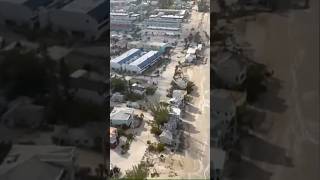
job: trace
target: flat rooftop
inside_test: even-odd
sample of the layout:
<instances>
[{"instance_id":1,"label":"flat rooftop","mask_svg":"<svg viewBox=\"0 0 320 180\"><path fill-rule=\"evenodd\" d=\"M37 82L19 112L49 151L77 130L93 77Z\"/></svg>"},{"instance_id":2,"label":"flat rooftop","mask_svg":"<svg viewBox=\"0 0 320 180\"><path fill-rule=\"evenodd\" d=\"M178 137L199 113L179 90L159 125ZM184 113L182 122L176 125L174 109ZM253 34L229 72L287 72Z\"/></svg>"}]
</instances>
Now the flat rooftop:
<instances>
[{"instance_id":1,"label":"flat rooftop","mask_svg":"<svg viewBox=\"0 0 320 180\"><path fill-rule=\"evenodd\" d=\"M158 30L162 30L175 31L179 31L180 29L181 28L176 28L166 27L162 27L152 26L148 26L147 29Z\"/></svg>"},{"instance_id":2,"label":"flat rooftop","mask_svg":"<svg viewBox=\"0 0 320 180\"><path fill-rule=\"evenodd\" d=\"M130 65L137 66L138 66L142 63L147 60L151 57L155 56L158 52L159 51L149 51L149 52L145 54L136 60L131 63L130 64Z\"/></svg>"},{"instance_id":3,"label":"flat rooftop","mask_svg":"<svg viewBox=\"0 0 320 180\"><path fill-rule=\"evenodd\" d=\"M126 58L130 56L134 56L134 55L139 53L142 51L139 49L131 49L126 52L115 58L111 60L111 62L116 63L122 63L122 61Z\"/></svg>"},{"instance_id":4,"label":"flat rooftop","mask_svg":"<svg viewBox=\"0 0 320 180\"><path fill-rule=\"evenodd\" d=\"M29 0L0 0L0 2L8 2L17 4L21 4Z\"/></svg>"},{"instance_id":5,"label":"flat rooftop","mask_svg":"<svg viewBox=\"0 0 320 180\"><path fill-rule=\"evenodd\" d=\"M85 13L87 13L100 5L106 1L104 0L75 0L70 3L66 5L62 8L62 10L74 12ZM105 11L107 11L106 9Z\"/></svg>"},{"instance_id":6,"label":"flat rooftop","mask_svg":"<svg viewBox=\"0 0 320 180\"><path fill-rule=\"evenodd\" d=\"M131 116L134 112L135 111L131 108L123 108L115 107L110 114L110 119L121 120L129 120Z\"/></svg>"},{"instance_id":7,"label":"flat rooftop","mask_svg":"<svg viewBox=\"0 0 320 180\"><path fill-rule=\"evenodd\" d=\"M111 16L127 16L130 14L124 13L111 12L110 15Z\"/></svg>"},{"instance_id":8,"label":"flat rooftop","mask_svg":"<svg viewBox=\"0 0 320 180\"><path fill-rule=\"evenodd\" d=\"M42 6L45 7L52 3L53 2L55 1L53 0L0 0L0 2L8 2L16 4L22 4L32 9L34 9L38 8Z\"/></svg>"}]
</instances>

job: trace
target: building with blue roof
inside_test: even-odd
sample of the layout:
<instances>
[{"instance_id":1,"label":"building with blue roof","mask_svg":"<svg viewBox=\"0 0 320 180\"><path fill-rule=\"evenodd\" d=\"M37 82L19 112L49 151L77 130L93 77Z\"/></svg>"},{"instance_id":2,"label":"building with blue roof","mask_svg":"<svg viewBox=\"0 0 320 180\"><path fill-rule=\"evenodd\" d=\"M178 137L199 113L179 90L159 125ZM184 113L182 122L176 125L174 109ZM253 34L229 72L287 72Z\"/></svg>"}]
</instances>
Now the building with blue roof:
<instances>
[{"instance_id":1,"label":"building with blue roof","mask_svg":"<svg viewBox=\"0 0 320 180\"><path fill-rule=\"evenodd\" d=\"M136 60L132 62L126 66L126 71L138 74L140 74L142 73L151 67L157 62L161 59L161 53L158 51L150 51L148 52Z\"/></svg>"},{"instance_id":2,"label":"building with blue roof","mask_svg":"<svg viewBox=\"0 0 320 180\"><path fill-rule=\"evenodd\" d=\"M101 0L73 0L63 6L59 8L54 9L50 9L48 14L48 23L55 31L62 30L66 31L68 34L86 38L90 40L94 40L98 38L107 31L107 28L109 16L108 10L110 6L109 1Z\"/></svg>"},{"instance_id":3,"label":"building with blue roof","mask_svg":"<svg viewBox=\"0 0 320 180\"><path fill-rule=\"evenodd\" d=\"M140 49L131 49L126 52L115 58L110 61L110 67L114 70L125 70L126 67L125 66L130 63L139 58L144 52Z\"/></svg>"},{"instance_id":4,"label":"building with blue roof","mask_svg":"<svg viewBox=\"0 0 320 180\"><path fill-rule=\"evenodd\" d=\"M146 52L141 49L130 49L130 50L111 60L110 62L110 66L112 70L116 70L123 71L131 73L140 74L144 72L146 70L151 67L157 62L161 59L162 52L158 51L150 51Z\"/></svg>"}]
</instances>

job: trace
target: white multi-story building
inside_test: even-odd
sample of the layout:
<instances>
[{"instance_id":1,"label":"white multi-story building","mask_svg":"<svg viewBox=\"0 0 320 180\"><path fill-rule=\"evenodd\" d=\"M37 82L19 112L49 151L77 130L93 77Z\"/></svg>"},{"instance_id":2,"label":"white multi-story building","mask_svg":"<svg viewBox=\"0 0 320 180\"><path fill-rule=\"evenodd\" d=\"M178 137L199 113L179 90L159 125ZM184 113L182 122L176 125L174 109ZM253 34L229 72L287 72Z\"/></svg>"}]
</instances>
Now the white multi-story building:
<instances>
[{"instance_id":1,"label":"white multi-story building","mask_svg":"<svg viewBox=\"0 0 320 180\"><path fill-rule=\"evenodd\" d=\"M55 1L53 0L0 0L0 23L10 25L26 25L32 28L37 24L38 20L38 15L40 10L47 7Z\"/></svg>"},{"instance_id":2,"label":"white multi-story building","mask_svg":"<svg viewBox=\"0 0 320 180\"><path fill-rule=\"evenodd\" d=\"M155 15L150 15L148 19L146 19L144 23L145 27L153 26L156 27L161 27L176 28L180 28L184 17L183 16L175 15L166 15L160 12L159 14Z\"/></svg>"},{"instance_id":3,"label":"white multi-story building","mask_svg":"<svg viewBox=\"0 0 320 180\"><path fill-rule=\"evenodd\" d=\"M64 4L60 7L50 9L48 12L41 14L40 20L40 25L43 27L50 25L55 31L62 30L66 31L69 34L82 36L88 39L97 39L103 33L107 30L107 26L108 20L109 15L107 10L109 7L109 2L104 0L74 0L69 3Z\"/></svg>"},{"instance_id":4,"label":"white multi-story building","mask_svg":"<svg viewBox=\"0 0 320 180\"><path fill-rule=\"evenodd\" d=\"M136 21L139 17L140 16L139 14L135 14L131 13L130 14L126 13L121 13L111 12L110 15L110 23L111 21L110 28L112 30L125 30L127 31L132 29L133 27L134 29L134 21Z\"/></svg>"},{"instance_id":5,"label":"white multi-story building","mask_svg":"<svg viewBox=\"0 0 320 180\"><path fill-rule=\"evenodd\" d=\"M64 31L71 35L79 35L89 39L96 39L107 30L107 26L109 14L107 10L110 6L109 2L102 0L0 0L0 23L5 24L27 25L32 28L39 26L42 28L51 27L55 31L63 30Z\"/></svg>"}]
</instances>

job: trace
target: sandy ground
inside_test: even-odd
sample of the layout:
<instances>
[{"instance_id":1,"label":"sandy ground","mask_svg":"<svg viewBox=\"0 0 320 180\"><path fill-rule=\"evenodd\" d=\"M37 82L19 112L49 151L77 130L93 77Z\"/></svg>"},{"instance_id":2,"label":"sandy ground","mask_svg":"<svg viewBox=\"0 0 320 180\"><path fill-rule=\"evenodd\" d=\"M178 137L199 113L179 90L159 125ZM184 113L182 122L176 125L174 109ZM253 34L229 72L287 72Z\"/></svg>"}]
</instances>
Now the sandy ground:
<instances>
[{"instance_id":1,"label":"sandy ground","mask_svg":"<svg viewBox=\"0 0 320 180\"><path fill-rule=\"evenodd\" d=\"M186 72L189 77L191 81L195 83L196 87L192 94L193 100L186 108L186 116L184 120L186 128L185 132L186 138L186 143L190 146L186 149L185 158L183 162L184 166L184 170L185 174L184 179L210 179L210 142L209 144L210 136L210 75L210 51L208 47L204 52L204 56L208 58L207 64L203 65L192 66L186 69ZM201 13L194 11L192 15L190 25L200 32L202 37L205 38L203 31L205 31L210 35L210 17L208 13Z\"/></svg>"},{"instance_id":2,"label":"sandy ground","mask_svg":"<svg viewBox=\"0 0 320 180\"><path fill-rule=\"evenodd\" d=\"M195 82L196 88L192 94L193 100L186 107L186 112L183 118L184 134L184 146L185 150L181 153L170 154L167 158L166 163L167 165L162 169L157 169L161 172L159 179L209 179L210 175L210 147L209 143L210 135L210 115L209 111L210 103L210 64L208 63L204 65L193 65L187 68L184 68L184 74L188 75L191 81ZM183 38L189 35L191 28L193 28L197 31L201 32L201 36L205 37L203 32L204 30L210 35L210 21L208 13L200 13L193 10L190 23L184 25L183 33ZM171 82L174 71L178 57L173 56L173 62L168 66L166 71L161 76L167 80L165 81L159 81L159 92L163 92L162 87L169 88L169 82ZM210 51L206 48L204 55L209 58ZM174 50L178 52L182 50L178 49ZM176 175L172 176L173 171ZM168 171L164 171L166 167ZM182 59L185 55L183 53Z\"/></svg>"},{"instance_id":3,"label":"sandy ground","mask_svg":"<svg viewBox=\"0 0 320 180\"><path fill-rule=\"evenodd\" d=\"M127 133L132 133L136 136L131 144L129 150L126 154L122 155L121 153L121 149L119 145L114 149L110 149L110 153L111 163L120 167L122 172L125 173L125 171L130 169L135 165L139 164L143 157L146 151L147 147L148 147L147 142L149 140L152 142L156 142L155 136L150 133L150 131L151 127L145 122L143 122L139 128L131 129L129 129ZM148 121L152 119L153 117L148 113L143 111L144 115L144 121ZM135 114L139 114L141 113L136 110Z\"/></svg>"},{"instance_id":4,"label":"sandy ground","mask_svg":"<svg viewBox=\"0 0 320 180\"><path fill-rule=\"evenodd\" d=\"M234 179L241 179L282 180L286 179L297 180L305 179L310 180L315 180L319 178L319 154L320 150L319 145L319 52L319 1L313 0L311 3L311 9L305 10L291 10L287 13L283 14L260 14L255 21L245 23L241 22L236 26L238 30L245 40L252 44L255 50L254 59L267 65L275 71L275 77L268 93L261 98L261 103L256 105L256 108L265 113L265 116L260 118L255 132L256 136L246 138L242 140L241 144L244 149L243 156L245 160L234 169Z\"/></svg>"}]
</instances>

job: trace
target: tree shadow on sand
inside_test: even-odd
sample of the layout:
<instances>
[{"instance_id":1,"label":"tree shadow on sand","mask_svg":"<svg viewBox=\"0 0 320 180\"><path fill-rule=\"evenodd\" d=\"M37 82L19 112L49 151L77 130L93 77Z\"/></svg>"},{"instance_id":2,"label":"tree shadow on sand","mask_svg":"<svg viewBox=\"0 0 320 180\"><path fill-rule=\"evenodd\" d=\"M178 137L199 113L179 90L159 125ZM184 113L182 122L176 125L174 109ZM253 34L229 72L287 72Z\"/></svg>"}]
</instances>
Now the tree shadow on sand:
<instances>
[{"instance_id":1,"label":"tree shadow on sand","mask_svg":"<svg viewBox=\"0 0 320 180\"><path fill-rule=\"evenodd\" d=\"M184 112L183 115L182 120L192 122L196 120L195 117L196 116L188 112Z\"/></svg>"},{"instance_id":2,"label":"tree shadow on sand","mask_svg":"<svg viewBox=\"0 0 320 180\"><path fill-rule=\"evenodd\" d=\"M282 165L288 167L294 167L294 165L292 159L286 155L286 150L283 148L272 144L260 138L253 135L246 135L248 136L242 138L238 144L239 148L238 149L242 156L247 157L254 160L260 161L267 162L271 164Z\"/></svg>"},{"instance_id":3,"label":"tree shadow on sand","mask_svg":"<svg viewBox=\"0 0 320 180\"><path fill-rule=\"evenodd\" d=\"M201 147L203 147L204 143L192 137L187 133L184 133L181 137L179 146L176 152L177 153L183 155L184 155L185 152L188 151L188 155L193 158L196 159L200 159L198 158L203 157L204 153Z\"/></svg>"},{"instance_id":4,"label":"tree shadow on sand","mask_svg":"<svg viewBox=\"0 0 320 180\"><path fill-rule=\"evenodd\" d=\"M265 170L248 161L244 160L237 162L229 160L230 161L227 161L225 165L224 176L231 180L269 180L272 175L272 173Z\"/></svg>"},{"instance_id":5,"label":"tree shadow on sand","mask_svg":"<svg viewBox=\"0 0 320 180\"><path fill-rule=\"evenodd\" d=\"M197 114L201 114L201 111L199 110L200 109L195 106L189 103L188 103L185 109L185 111L190 113Z\"/></svg>"},{"instance_id":6,"label":"tree shadow on sand","mask_svg":"<svg viewBox=\"0 0 320 180\"><path fill-rule=\"evenodd\" d=\"M181 123L184 130L184 131L189 133L196 134L200 132L201 131L198 131L194 125L189 123L190 122L182 121L182 123Z\"/></svg>"},{"instance_id":7,"label":"tree shadow on sand","mask_svg":"<svg viewBox=\"0 0 320 180\"><path fill-rule=\"evenodd\" d=\"M257 110L249 107L247 107L246 111L242 115L238 117L239 121L239 123L241 126L245 126L258 133L266 134L269 132L273 125L273 120L271 119L266 119L266 112L260 111Z\"/></svg>"},{"instance_id":8,"label":"tree shadow on sand","mask_svg":"<svg viewBox=\"0 0 320 180\"><path fill-rule=\"evenodd\" d=\"M262 94L261 94L257 102L252 105L255 106L255 107L273 112L279 113L283 113L288 107L284 99L280 97L279 96L279 92L282 87L282 83L279 79L275 78L270 78L266 85L268 91Z\"/></svg>"},{"instance_id":9,"label":"tree shadow on sand","mask_svg":"<svg viewBox=\"0 0 320 180\"><path fill-rule=\"evenodd\" d=\"M198 87L197 86L193 86L192 92L189 94L194 97L199 97L200 95L198 91Z\"/></svg>"}]
</instances>

